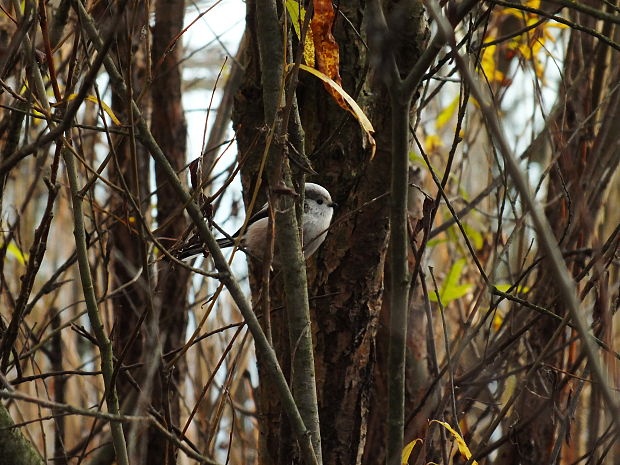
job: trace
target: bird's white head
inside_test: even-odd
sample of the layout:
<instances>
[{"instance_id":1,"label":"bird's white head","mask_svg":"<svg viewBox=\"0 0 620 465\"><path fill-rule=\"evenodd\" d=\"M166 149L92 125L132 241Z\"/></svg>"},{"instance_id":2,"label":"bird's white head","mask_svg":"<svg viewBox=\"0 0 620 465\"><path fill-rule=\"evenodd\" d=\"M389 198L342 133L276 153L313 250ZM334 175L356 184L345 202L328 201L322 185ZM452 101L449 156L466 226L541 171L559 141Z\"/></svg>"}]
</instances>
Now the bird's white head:
<instances>
[{"instance_id":1,"label":"bird's white head","mask_svg":"<svg viewBox=\"0 0 620 465\"><path fill-rule=\"evenodd\" d=\"M334 207L338 205L332 201L330 193L323 187L314 183L305 183L305 193L303 223L303 243L305 256L308 257L314 253L325 239L334 211Z\"/></svg>"}]
</instances>

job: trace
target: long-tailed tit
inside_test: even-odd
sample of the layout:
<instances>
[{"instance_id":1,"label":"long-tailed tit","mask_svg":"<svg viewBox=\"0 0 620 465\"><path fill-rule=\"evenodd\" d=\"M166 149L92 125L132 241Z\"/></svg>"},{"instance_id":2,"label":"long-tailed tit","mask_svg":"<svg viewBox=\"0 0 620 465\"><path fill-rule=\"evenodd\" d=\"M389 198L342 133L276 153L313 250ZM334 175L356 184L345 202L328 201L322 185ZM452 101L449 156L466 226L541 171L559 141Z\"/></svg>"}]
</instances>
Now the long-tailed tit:
<instances>
[{"instance_id":1,"label":"long-tailed tit","mask_svg":"<svg viewBox=\"0 0 620 465\"><path fill-rule=\"evenodd\" d=\"M337 204L333 202L329 193L324 187L314 183L305 183L305 194L303 220L303 251L306 259L310 257L319 247L325 239L333 215L334 209ZM248 221L245 232L240 242L241 247L253 256L261 258L267 245L269 205L264 205L262 209L253 215ZM189 239L188 243L177 252L177 257L182 260L205 252L201 240L196 236ZM239 230L233 236L216 240L219 246L223 248L233 246L241 231Z\"/></svg>"}]
</instances>

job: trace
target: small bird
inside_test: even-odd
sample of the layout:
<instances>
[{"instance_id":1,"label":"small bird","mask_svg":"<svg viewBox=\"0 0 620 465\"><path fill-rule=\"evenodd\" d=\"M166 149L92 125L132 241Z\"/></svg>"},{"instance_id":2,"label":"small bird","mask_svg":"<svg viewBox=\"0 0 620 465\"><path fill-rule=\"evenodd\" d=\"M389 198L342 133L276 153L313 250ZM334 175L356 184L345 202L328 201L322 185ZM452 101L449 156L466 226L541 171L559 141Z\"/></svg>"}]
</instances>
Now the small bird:
<instances>
[{"instance_id":1,"label":"small bird","mask_svg":"<svg viewBox=\"0 0 620 465\"><path fill-rule=\"evenodd\" d=\"M305 194L303 220L303 250L306 260L314 253L324 241L327 234L327 230L331 222L336 203L332 201L330 194L324 187L314 183L305 183ZM259 258L263 256L263 251L267 244L269 206L265 204L262 209L253 215L248 221L245 232L240 242L241 247L250 254ZM204 252L204 246L198 236L194 236L188 240L186 245L179 249L176 255L178 259L186 259ZM241 229L229 238L222 238L217 240L219 247L224 248L233 246L241 231Z\"/></svg>"}]
</instances>

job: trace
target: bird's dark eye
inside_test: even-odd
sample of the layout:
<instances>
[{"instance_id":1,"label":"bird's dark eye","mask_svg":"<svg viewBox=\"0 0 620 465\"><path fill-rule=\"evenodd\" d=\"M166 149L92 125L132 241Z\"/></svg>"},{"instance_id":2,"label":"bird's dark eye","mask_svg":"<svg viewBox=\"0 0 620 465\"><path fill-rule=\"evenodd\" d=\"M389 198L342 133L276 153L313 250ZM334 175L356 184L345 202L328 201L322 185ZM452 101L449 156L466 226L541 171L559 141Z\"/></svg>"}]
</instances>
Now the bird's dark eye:
<instances>
[{"instance_id":1,"label":"bird's dark eye","mask_svg":"<svg viewBox=\"0 0 620 465\"><path fill-rule=\"evenodd\" d=\"M317 202L320 206L321 205L323 204L323 200L322 199L318 199Z\"/></svg>"}]
</instances>

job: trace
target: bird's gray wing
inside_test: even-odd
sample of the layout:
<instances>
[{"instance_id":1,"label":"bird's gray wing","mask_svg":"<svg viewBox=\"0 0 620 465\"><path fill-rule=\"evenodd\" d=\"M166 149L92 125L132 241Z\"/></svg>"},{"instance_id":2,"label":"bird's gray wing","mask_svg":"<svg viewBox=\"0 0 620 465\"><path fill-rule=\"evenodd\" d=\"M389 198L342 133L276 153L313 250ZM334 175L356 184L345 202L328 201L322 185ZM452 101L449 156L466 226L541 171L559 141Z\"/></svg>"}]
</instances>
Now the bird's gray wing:
<instances>
[{"instance_id":1,"label":"bird's gray wing","mask_svg":"<svg viewBox=\"0 0 620 465\"><path fill-rule=\"evenodd\" d=\"M246 226L246 231L254 223L261 219L269 217L269 210L267 202L262 208L255 213L250 217ZM237 238L241 232L241 229L237 230L231 237L233 238Z\"/></svg>"},{"instance_id":2,"label":"bird's gray wing","mask_svg":"<svg viewBox=\"0 0 620 465\"><path fill-rule=\"evenodd\" d=\"M195 234L187 240L187 241L175 254L177 258L182 260L205 252L205 249L199 236ZM250 226L250 225L263 218L267 218L269 213L268 204L265 204L261 209L251 216L246 227L246 231ZM240 234L242 229L238 229L232 236L217 239L217 242L220 248L233 247L235 240Z\"/></svg>"}]
</instances>

